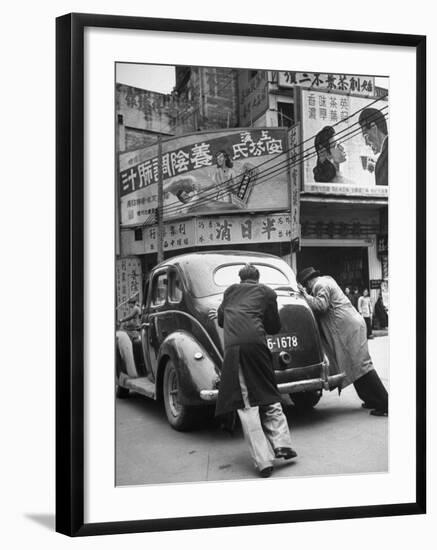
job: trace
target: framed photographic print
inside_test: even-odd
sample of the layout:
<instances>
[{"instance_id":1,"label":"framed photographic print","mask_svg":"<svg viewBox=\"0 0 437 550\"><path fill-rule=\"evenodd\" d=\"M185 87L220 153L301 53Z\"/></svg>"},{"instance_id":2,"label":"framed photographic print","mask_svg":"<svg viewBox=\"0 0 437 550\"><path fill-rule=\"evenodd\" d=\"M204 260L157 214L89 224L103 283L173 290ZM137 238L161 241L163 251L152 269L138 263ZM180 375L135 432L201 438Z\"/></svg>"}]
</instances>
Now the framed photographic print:
<instances>
[{"instance_id":1,"label":"framed photographic print","mask_svg":"<svg viewBox=\"0 0 437 550\"><path fill-rule=\"evenodd\" d=\"M425 37L419 36L69 13L57 20L57 530L70 536L202 528L425 513Z\"/></svg>"}]
</instances>

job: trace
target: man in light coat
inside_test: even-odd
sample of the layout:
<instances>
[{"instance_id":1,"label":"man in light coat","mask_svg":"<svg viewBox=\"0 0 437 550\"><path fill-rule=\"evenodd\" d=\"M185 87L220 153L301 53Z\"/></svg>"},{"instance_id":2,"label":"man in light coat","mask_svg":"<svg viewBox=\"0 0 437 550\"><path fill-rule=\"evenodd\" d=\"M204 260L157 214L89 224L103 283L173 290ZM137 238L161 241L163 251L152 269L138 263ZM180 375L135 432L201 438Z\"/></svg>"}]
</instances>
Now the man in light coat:
<instances>
[{"instance_id":1,"label":"man in light coat","mask_svg":"<svg viewBox=\"0 0 437 550\"><path fill-rule=\"evenodd\" d=\"M259 271L254 265L248 264L239 271L240 282L226 289L222 303L217 310L210 310L210 318L217 316L219 326L224 327L224 345L225 351L216 409L216 416L237 410L254 464L262 477L268 477L272 474L274 458L292 459L298 455L291 447L291 440L287 420L283 412L275 379L272 358L266 342L266 334L277 334L281 326L278 310L276 293L269 287L259 283Z\"/></svg>"},{"instance_id":2,"label":"man in light coat","mask_svg":"<svg viewBox=\"0 0 437 550\"><path fill-rule=\"evenodd\" d=\"M330 361L346 374L342 387L353 383L358 395L363 401L363 407L371 409L370 414L377 416L388 416L388 394L374 368L368 349L366 325L363 318L355 309L332 277L322 275L312 267L308 267L300 272L297 277L302 294L318 319L326 352Z\"/></svg>"}]
</instances>

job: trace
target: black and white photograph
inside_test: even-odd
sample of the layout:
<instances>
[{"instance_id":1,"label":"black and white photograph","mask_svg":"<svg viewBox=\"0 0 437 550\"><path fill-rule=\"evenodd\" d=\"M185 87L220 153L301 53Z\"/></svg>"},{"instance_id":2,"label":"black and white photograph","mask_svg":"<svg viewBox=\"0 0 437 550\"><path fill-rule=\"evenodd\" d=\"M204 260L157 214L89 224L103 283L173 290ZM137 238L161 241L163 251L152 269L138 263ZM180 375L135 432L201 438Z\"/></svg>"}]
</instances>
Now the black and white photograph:
<instances>
[{"instance_id":1,"label":"black and white photograph","mask_svg":"<svg viewBox=\"0 0 437 550\"><path fill-rule=\"evenodd\" d=\"M114 83L115 165L115 389L115 486L128 486L306 477L381 474L389 472L390 314L389 207L391 179L388 156L390 125L390 76L383 74L345 74L341 72L318 72L295 59L294 66L271 69L116 62Z\"/></svg>"},{"instance_id":2,"label":"black and white photograph","mask_svg":"<svg viewBox=\"0 0 437 550\"><path fill-rule=\"evenodd\" d=\"M2 464L2 546L8 550L120 549L197 550L303 548L307 550L407 550L432 547L437 519L437 429L436 370L433 364L435 249L437 188L426 174L433 165L436 72L437 32L431 3L421 0L404 6L393 0L353 3L349 0L297 2L167 0L163 2L76 0L40 3L25 1L5 4L2 30L3 184L1 289L3 321Z\"/></svg>"},{"instance_id":3,"label":"black and white photograph","mask_svg":"<svg viewBox=\"0 0 437 550\"><path fill-rule=\"evenodd\" d=\"M57 531L72 536L249 526L425 513L425 461L424 234L424 37L289 27L275 27L192 21L188 27L183 20L72 14L57 20L57 223Z\"/></svg>"}]
</instances>

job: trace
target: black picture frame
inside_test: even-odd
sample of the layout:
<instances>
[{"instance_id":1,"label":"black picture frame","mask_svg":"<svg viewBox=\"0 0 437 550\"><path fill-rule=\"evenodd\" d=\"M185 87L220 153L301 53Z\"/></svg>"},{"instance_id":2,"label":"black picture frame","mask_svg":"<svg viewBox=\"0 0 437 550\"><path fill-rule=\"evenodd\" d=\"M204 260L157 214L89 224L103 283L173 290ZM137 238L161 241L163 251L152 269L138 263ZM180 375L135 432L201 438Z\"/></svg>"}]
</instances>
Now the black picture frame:
<instances>
[{"instance_id":1,"label":"black picture frame","mask_svg":"<svg viewBox=\"0 0 437 550\"><path fill-rule=\"evenodd\" d=\"M426 150L426 38L422 36L259 25L86 14L67 14L56 20L56 144L57 213L56 260L56 343L56 530L70 536L76 536L268 524L399 515L422 514L426 512L426 382L425 378L426 350L426 210L425 206ZM348 44L358 43L415 48L417 64L416 85L416 198L416 304L416 382L416 501L393 504L305 510L171 518L95 523L84 523L84 237L84 31L86 27L184 32L221 35L337 42Z\"/></svg>"}]
</instances>

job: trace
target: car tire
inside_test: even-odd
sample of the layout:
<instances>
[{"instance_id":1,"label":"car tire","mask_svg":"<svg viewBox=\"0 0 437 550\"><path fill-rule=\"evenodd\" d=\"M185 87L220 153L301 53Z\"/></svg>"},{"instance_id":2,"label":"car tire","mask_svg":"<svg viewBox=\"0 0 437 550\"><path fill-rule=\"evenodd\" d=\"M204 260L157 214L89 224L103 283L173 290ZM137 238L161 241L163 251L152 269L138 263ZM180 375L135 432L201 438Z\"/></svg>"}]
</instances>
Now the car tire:
<instances>
[{"instance_id":1,"label":"car tire","mask_svg":"<svg viewBox=\"0 0 437 550\"><path fill-rule=\"evenodd\" d=\"M290 397L297 411L302 412L308 411L315 407L319 401L321 397L322 393L321 391L308 391L298 393L290 394Z\"/></svg>"},{"instance_id":2,"label":"car tire","mask_svg":"<svg viewBox=\"0 0 437 550\"><path fill-rule=\"evenodd\" d=\"M120 399L124 399L128 397L129 397L130 392L128 391L130 390L119 385L117 385L116 388L116 397Z\"/></svg>"},{"instance_id":3,"label":"car tire","mask_svg":"<svg viewBox=\"0 0 437 550\"><path fill-rule=\"evenodd\" d=\"M179 431L185 431L193 429L197 424L199 420L199 413L198 408L187 406L180 403L178 397L178 393L180 389L176 369L172 361L168 360L165 368L163 380L163 394L165 409L168 421L172 428Z\"/></svg>"}]
</instances>

